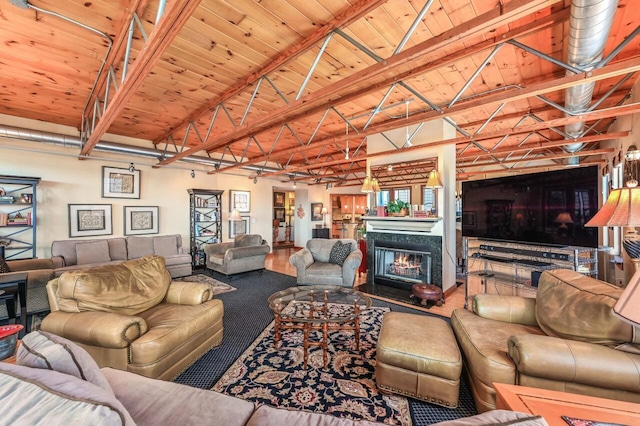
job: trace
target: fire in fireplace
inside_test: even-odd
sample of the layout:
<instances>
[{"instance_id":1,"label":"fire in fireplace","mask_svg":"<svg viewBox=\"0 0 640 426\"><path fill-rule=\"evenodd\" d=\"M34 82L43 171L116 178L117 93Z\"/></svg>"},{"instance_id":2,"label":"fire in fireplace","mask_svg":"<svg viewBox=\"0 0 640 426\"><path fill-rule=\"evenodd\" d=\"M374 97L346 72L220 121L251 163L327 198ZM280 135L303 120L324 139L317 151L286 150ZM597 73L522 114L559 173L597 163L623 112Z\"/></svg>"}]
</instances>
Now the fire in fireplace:
<instances>
[{"instance_id":1,"label":"fire in fireplace","mask_svg":"<svg viewBox=\"0 0 640 426\"><path fill-rule=\"evenodd\" d=\"M423 245L410 243L402 243L380 240L374 241L374 283L410 290L413 284L420 283L431 283L431 253L425 249Z\"/></svg>"}]
</instances>

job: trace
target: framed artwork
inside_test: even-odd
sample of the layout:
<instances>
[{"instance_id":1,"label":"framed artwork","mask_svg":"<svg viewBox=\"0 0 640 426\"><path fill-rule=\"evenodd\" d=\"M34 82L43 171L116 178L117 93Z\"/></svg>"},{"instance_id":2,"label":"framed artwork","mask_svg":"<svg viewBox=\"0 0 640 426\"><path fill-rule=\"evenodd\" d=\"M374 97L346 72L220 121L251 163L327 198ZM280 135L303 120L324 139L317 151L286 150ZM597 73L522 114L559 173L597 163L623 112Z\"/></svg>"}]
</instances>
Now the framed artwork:
<instances>
[{"instance_id":1,"label":"framed artwork","mask_svg":"<svg viewBox=\"0 0 640 426\"><path fill-rule=\"evenodd\" d=\"M283 192L274 192L274 207L284 207L285 205L285 193Z\"/></svg>"},{"instance_id":2,"label":"framed artwork","mask_svg":"<svg viewBox=\"0 0 640 426\"><path fill-rule=\"evenodd\" d=\"M237 210L241 213L250 213L250 191L245 191L231 190L230 195L229 212L232 212L233 210Z\"/></svg>"},{"instance_id":3,"label":"framed artwork","mask_svg":"<svg viewBox=\"0 0 640 426\"><path fill-rule=\"evenodd\" d=\"M285 219L285 211L284 207L280 208L274 208L274 219L277 220L278 220L282 223L284 223Z\"/></svg>"},{"instance_id":4,"label":"framed artwork","mask_svg":"<svg viewBox=\"0 0 640 426\"><path fill-rule=\"evenodd\" d=\"M235 221L230 221L229 232L229 238L233 238L237 235L244 234L248 234L249 232L250 216L241 216L243 220Z\"/></svg>"},{"instance_id":5,"label":"framed artwork","mask_svg":"<svg viewBox=\"0 0 640 426\"><path fill-rule=\"evenodd\" d=\"M323 219L322 214L323 203L311 203L311 221L320 221Z\"/></svg>"},{"instance_id":6,"label":"framed artwork","mask_svg":"<svg viewBox=\"0 0 640 426\"><path fill-rule=\"evenodd\" d=\"M69 237L97 236L104 235L112 235L112 204L68 204L69 216Z\"/></svg>"},{"instance_id":7,"label":"framed artwork","mask_svg":"<svg viewBox=\"0 0 640 426\"><path fill-rule=\"evenodd\" d=\"M155 206L147 206L143 207L137 206L124 206L124 235L158 234L159 230L158 228L159 218L159 207Z\"/></svg>"},{"instance_id":8,"label":"framed artwork","mask_svg":"<svg viewBox=\"0 0 640 426\"><path fill-rule=\"evenodd\" d=\"M103 166L102 169L102 198L119 198L140 199L140 171L136 169L133 170Z\"/></svg>"}]
</instances>

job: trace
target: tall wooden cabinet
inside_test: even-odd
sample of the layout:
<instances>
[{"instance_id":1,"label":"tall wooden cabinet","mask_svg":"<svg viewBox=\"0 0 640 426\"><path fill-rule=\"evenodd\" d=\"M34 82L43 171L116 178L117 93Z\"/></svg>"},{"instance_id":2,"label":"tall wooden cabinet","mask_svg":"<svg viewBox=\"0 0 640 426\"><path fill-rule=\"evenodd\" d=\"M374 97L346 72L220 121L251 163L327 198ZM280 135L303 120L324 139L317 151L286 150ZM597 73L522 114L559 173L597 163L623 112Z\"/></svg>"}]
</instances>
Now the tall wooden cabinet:
<instances>
[{"instance_id":1,"label":"tall wooden cabinet","mask_svg":"<svg viewBox=\"0 0 640 426\"><path fill-rule=\"evenodd\" d=\"M204 245L211 243L217 243L222 242L222 198L223 190L187 189L190 196L190 252L192 259L192 264L194 268L201 268L205 266L205 260Z\"/></svg>"},{"instance_id":2,"label":"tall wooden cabinet","mask_svg":"<svg viewBox=\"0 0 640 426\"><path fill-rule=\"evenodd\" d=\"M40 181L40 177L23 177L0 175L0 244L5 245L5 259L27 259L36 257L36 204L37 186Z\"/></svg>"}]
</instances>

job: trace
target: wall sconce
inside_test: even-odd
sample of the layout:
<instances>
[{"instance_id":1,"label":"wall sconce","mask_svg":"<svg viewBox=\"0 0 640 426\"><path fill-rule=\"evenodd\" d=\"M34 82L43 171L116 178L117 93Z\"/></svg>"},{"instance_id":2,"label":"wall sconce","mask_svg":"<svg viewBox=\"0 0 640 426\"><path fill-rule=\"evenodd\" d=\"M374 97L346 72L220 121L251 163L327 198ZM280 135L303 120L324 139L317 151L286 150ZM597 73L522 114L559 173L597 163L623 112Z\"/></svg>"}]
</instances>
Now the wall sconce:
<instances>
[{"instance_id":1,"label":"wall sconce","mask_svg":"<svg viewBox=\"0 0 640 426\"><path fill-rule=\"evenodd\" d=\"M233 222L242 220L242 218L238 210L236 209L235 211L234 209L228 219L229 221L233 221Z\"/></svg>"},{"instance_id":2,"label":"wall sconce","mask_svg":"<svg viewBox=\"0 0 640 426\"><path fill-rule=\"evenodd\" d=\"M194 170L192 168L191 173L192 174L190 174L192 178L195 178L196 175Z\"/></svg>"},{"instance_id":3,"label":"wall sconce","mask_svg":"<svg viewBox=\"0 0 640 426\"><path fill-rule=\"evenodd\" d=\"M625 152L624 177L626 182L626 186L631 187L638 185L638 177L640 157L640 152L635 145L630 145L626 153Z\"/></svg>"},{"instance_id":4,"label":"wall sconce","mask_svg":"<svg viewBox=\"0 0 640 426\"><path fill-rule=\"evenodd\" d=\"M128 167L129 172L133 173L135 170L134 164L135 163L131 162L129 168Z\"/></svg>"}]
</instances>

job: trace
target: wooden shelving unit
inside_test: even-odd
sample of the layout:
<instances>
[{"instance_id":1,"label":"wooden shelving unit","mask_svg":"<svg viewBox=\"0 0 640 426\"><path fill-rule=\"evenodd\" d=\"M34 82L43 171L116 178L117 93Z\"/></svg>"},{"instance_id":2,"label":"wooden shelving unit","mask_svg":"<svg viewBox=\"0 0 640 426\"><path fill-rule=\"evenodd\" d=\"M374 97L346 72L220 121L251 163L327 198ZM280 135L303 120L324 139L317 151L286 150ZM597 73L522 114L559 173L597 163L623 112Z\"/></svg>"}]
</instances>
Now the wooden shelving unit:
<instances>
[{"instance_id":1,"label":"wooden shelving unit","mask_svg":"<svg viewBox=\"0 0 640 426\"><path fill-rule=\"evenodd\" d=\"M37 177L23 177L0 175L0 214L0 243L9 244L5 246L5 259L27 259L36 257L37 193L37 186L41 179Z\"/></svg>"},{"instance_id":2,"label":"wooden shelving unit","mask_svg":"<svg viewBox=\"0 0 640 426\"><path fill-rule=\"evenodd\" d=\"M211 243L217 243L222 242L222 198L223 190L187 189L190 196L190 253L192 257L192 264L193 268L201 268L205 267L205 260L204 245Z\"/></svg>"}]
</instances>

